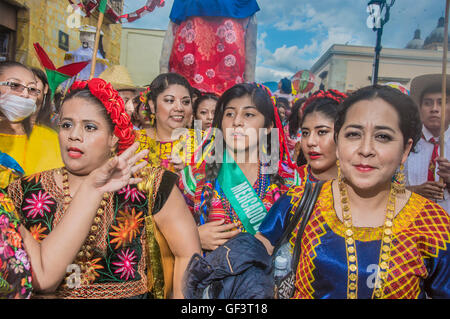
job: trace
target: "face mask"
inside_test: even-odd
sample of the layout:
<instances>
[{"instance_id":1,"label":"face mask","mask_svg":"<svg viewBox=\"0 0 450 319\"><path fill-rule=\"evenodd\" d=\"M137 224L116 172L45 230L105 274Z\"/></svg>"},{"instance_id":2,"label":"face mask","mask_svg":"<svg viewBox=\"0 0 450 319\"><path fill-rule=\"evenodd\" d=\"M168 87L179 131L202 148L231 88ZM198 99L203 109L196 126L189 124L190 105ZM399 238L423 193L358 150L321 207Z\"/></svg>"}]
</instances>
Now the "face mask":
<instances>
[{"instance_id":1,"label":"face mask","mask_svg":"<svg viewBox=\"0 0 450 319\"><path fill-rule=\"evenodd\" d=\"M5 94L0 96L0 112L4 114L8 119L9 121L14 122L19 122L26 118L36 111L36 103L33 99L29 99L19 96L12 94Z\"/></svg>"}]
</instances>

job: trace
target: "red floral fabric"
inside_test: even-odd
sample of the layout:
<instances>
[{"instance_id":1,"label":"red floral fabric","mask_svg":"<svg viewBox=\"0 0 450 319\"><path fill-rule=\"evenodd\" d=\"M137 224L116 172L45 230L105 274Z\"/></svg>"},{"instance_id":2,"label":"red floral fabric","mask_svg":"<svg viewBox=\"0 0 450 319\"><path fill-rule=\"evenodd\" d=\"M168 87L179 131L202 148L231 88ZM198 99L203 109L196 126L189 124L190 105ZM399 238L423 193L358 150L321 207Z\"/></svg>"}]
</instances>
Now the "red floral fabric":
<instances>
[{"instance_id":1,"label":"red floral fabric","mask_svg":"<svg viewBox=\"0 0 450 319\"><path fill-rule=\"evenodd\" d=\"M236 84L243 83L245 67L245 30L242 23L248 19L193 17L181 23L174 32L175 38L169 63L169 70L180 74L186 77L193 87L205 92L213 92L219 95Z\"/></svg>"}]
</instances>

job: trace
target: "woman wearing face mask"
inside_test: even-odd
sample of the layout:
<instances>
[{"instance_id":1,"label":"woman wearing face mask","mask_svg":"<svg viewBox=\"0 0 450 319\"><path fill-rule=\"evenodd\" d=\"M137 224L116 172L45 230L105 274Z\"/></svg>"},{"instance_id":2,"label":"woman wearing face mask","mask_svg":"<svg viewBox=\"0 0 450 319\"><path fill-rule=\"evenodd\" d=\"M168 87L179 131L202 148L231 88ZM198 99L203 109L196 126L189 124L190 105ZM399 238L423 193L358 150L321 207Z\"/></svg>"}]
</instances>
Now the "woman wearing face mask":
<instances>
[{"instance_id":1,"label":"woman wearing face mask","mask_svg":"<svg viewBox=\"0 0 450 319\"><path fill-rule=\"evenodd\" d=\"M45 126L37 125L31 125L31 121L26 121L36 110L36 101L40 93L35 76L28 68L21 64L16 62L0 62L0 150L14 159L26 175L61 166L62 162L59 152L59 146L57 133Z\"/></svg>"},{"instance_id":2,"label":"woman wearing face mask","mask_svg":"<svg viewBox=\"0 0 450 319\"><path fill-rule=\"evenodd\" d=\"M289 241L301 247L299 262L295 267L296 274L294 298L354 299L359 298L386 299L449 298L450 253L448 248L450 241L450 217L439 205L406 189L402 167L410 151L421 137L421 124L418 108L410 97L395 89L385 86L370 86L358 90L348 97L340 106L334 125L336 146L340 170L337 178L324 184L302 235L297 238L298 225L292 233ZM286 216L291 216L299 203L305 187L292 187L273 209L288 211ZM266 237L263 241L270 253L275 243L271 237Z\"/></svg>"},{"instance_id":3,"label":"woman wearing face mask","mask_svg":"<svg viewBox=\"0 0 450 319\"><path fill-rule=\"evenodd\" d=\"M16 181L9 185L8 192L28 232L23 236L44 242L59 241L58 251L46 251L54 267L60 266L46 280L36 283L36 289L42 291L56 291L58 297L71 298L147 298L150 292L156 298L169 297L173 281L173 297L181 298L182 275L191 255L201 250L195 223L176 185L177 175L164 169L147 167L139 172L146 162L124 170L128 175L124 184L121 178L106 189L102 186L109 177L92 180L91 175L105 165L112 165L116 159L115 154L124 159L125 165L131 165L146 155L148 150L133 155L138 146L137 142L130 148L135 139L131 122L125 110L123 101L108 82L95 78L89 81L75 82L66 96L61 107L59 136L64 167L46 171ZM159 246L155 243L156 225L165 238L175 258L172 277L167 277L162 264ZM97 200L88 207L80 208L75 216L71 215L68 207L78 196L80 191L89 199ZM71 281L70 273L66 275L66 268L70 263L78 272L78 284ZM137 185L125 185L136 182L133 177L128 184L129 175L140 177L141 183ZM38 270L43 270L40 264L35 265L31 265ZM83 188L86 183L91 186L89 194L89 189ZM33 257L34 251L28 253Z\"/></svg>"},{"instance_id":4,"label":"woman wearing face mask","mask_svg":"<svg viewBox=\"0 0 450 319\"><path fill-rule=\"evenodd\" d=\"M276 109L268 92L262 87L255 84L238 84L225 92L219 99L214 117L213 128L215 128L215 148L211 154L214 158L199 164L194 164L183 169L179 187L183 190L186 201L198 223L202 247L206 251L212 251L242 231L255 234L262 220L272 205L288 188L293 182L294 171L286 166L284 161L286 153L283 145L279 146L272 145L272 138L279 143L278 133L282 133L281 123L276 115ZM229 191L238 184L247 186L246 197L253 206L241 202ZM272 155L270 162L262 153ZM223 152L220 151L220 144L223 148ZM272 127L278 129L271 132ZM274 136L266 134L278 134Z\"/></svg>"},{"instance_id":5,"label":"woman wearing face mask","mask_svg":"<svg viewBox=\"0 0 450 319\"><path fill-rule=\"evenodd\" d=\"M147 106L150 111L149 119L152 127L144 129L138 131L138 139L140 143L140 149L150 149L149 155L146 159L150 165L155 167L161 165L173 172L179 172L186 164L191 162L195 150L200 145L202 132L197 132L187 127L191 124L193 112L192 105L192 88L187 80L182 76L176 73L165 73L157 76L152 82L146 92L142 94L141 99Z\"/></svg>"}]
</instances>

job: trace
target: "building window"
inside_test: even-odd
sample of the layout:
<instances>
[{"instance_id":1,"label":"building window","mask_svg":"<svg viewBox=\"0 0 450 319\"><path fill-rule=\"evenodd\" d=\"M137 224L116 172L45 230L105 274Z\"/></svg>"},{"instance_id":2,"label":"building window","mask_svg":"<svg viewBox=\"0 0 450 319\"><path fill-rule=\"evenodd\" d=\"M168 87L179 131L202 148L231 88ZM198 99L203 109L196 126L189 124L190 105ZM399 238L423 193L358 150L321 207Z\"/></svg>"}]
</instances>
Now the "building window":
<instances>
[{"instance_id":1,"label":"building window","mask_svg":"<svg viewBox=\"0 0 450 319\"><path fill-rule=\"evenodd\" d=\"M15 50L14 52L15 40L15 32L9 29L2 26L0 26L0 61L10 61L14 60Z\"/></svg>"}]
</instances>

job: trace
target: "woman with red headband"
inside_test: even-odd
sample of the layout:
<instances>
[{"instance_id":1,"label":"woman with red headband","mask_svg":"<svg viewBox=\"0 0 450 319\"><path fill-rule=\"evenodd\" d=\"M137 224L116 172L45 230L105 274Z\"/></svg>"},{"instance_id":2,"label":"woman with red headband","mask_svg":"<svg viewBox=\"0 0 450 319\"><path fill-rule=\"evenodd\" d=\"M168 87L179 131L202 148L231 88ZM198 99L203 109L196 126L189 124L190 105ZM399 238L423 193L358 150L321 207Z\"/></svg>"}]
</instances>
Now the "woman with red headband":
<instances>
[{"instance_id":1,"label":"woman with red headband","mask_svg":"<svg viewBox=\"0 0 450 319\"><path fill-rule=\"evenodd\" d=\"M189 258L200 249L195 223L176 186L177 175L160 168L146 168L139 172L138 179L130 178L130 174L135 175L146 163L127 169L128 179L113 179L109 176L101 176L95 180L89 177L103 165L111 165L121 157L125 165L131 165L146 156L147 150L133 155L138 148L129 115L125 112L123 101L109 83L97 78L89 81L75 82L61 105L59 138L64 168L42 172L16 181L8 187L8 194L20 216L26 231L24 237L32 244L27 244L32 258L37 242L58 241L62 256L50 253L51 265L59 267L50 279L42 283L36 275L36 291L56 291L59 298L106 298L169 297L170 286L173 279L173 297L181 297L181 278ZM159 228L175 257L173 278L163 278L159 248L155 240ZM69 215L68 207L72 200L79 199L79 191L87 198L96 197L97 205L82 208L75 214ZM93 184L91 194L83 186L88 180ZM33 269L40 270L40 264L34 265L31 257ZM139 185L131 185L139 181Z\"/></svg>"},{"instance_id":2,"label":"woman with red headband","mask_svg":"<svg viewBox=\"0 0 450 319\"><path fill-rule=\"evenodd\" d=\"M337 177L336 154L336 146L334 140L334 120L337 114L338 106L347 96L343 93L331 89L327 91L319 91L315 93L305 101L301 108L302 118L300 123L301 135L301 139L300 144L302 153L308 164L301 166L298 171L303 184L307 181L329 180Z\"/></svg>"},{"instance_id":3,"label":"woman with red headband","mask_svg":"<svg viewBox=\"0 0 450 319\"><path fill-rule=\"evenodd\" d=\"M260 85L244 83L236 85L225 92L218 101L212 126L214 141L201 151L210 155L202 163L188 166L182 172L179 186L183 191L187 203L196 218L203 250L212 251L240 232L256 233L260 224L273 204L293 183L295 167L290 161L280 121L269 90Z\"/></svg>"}]
</instances>

